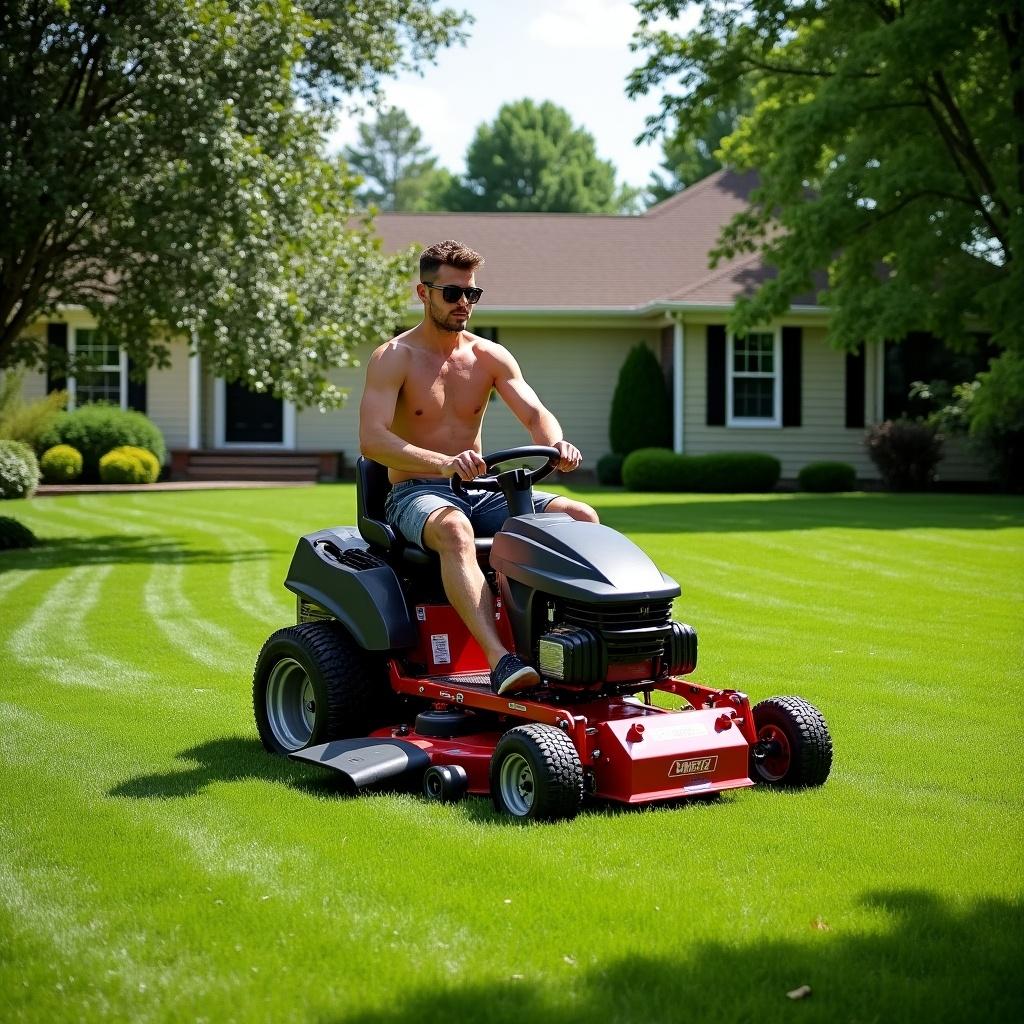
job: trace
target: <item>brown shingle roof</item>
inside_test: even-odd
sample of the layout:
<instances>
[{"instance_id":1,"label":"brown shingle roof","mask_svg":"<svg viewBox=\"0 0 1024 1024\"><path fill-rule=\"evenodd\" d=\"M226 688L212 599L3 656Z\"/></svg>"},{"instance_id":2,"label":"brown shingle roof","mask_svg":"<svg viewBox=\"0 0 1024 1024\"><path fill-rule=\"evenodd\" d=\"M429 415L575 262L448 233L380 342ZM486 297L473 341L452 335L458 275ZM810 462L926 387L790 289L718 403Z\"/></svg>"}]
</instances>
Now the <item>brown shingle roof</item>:
<instances>
[{"instance_id":1,"label":"brown shingle roof","mask_svg":"<svg viewBox=\"0 0 1024 1024\"><path fill-rule=\"evenodd\" d=\"M757 181L756 174L721 170L639 216L491 213L382 213L374 222L386 250L394 251L414 243L424 246L445 238L456 238L485 255L487 262L476 275L490 309L529 309L641 308L654 303L675 301L698 305L729 305L772 272L755 256L745 255L709 271L708 258L723 225L743 208Z\"/></svg>"}]
</instances>

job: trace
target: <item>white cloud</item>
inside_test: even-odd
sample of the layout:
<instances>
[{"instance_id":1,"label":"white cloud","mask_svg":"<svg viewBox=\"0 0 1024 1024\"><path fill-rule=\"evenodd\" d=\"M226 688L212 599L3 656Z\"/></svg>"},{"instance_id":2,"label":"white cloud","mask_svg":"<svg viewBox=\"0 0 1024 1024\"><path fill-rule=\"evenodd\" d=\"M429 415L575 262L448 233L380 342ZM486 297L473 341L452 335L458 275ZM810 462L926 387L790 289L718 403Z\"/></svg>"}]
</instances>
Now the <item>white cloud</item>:
<instances>
[{"instance_id":1,"label":"white cloud","mask_svg":"<svg viewBox=\"0 0 1024 1024\"><path fill-rule=\"evenodd\" d=\"M554 48L598 50L620 49L631 37L638 21L637 11L625 0L555 0L550 9L533 18L529 24L530 39L543 45Z\"/></svg>"}]
</instances>

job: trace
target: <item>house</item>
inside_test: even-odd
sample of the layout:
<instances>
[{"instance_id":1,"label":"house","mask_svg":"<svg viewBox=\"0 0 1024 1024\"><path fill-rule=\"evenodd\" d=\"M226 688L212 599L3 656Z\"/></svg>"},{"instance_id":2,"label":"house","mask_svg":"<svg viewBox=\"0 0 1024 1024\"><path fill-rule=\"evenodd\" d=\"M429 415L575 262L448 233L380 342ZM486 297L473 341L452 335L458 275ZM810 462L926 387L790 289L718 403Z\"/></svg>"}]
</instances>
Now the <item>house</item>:
<instances>
[{"instance_id":1,"label":"house","mask_svg":"<svg viewBox=\"0 0 1024 1024\"><path fill-rule=\"evenodd\" d=\"M878 477L863 445L864 426L898 413L912 373L898 346L867 344L857 353L836 352L825 341L829 312L811 295L797 297L785 315L738 338L726 328L730 308L772 273L754 253L708 268L708 257L723 225L746 204L756 176L722 170L641 215L385 213L375 223L387 251L454 237L486 256L476 279L485 291L469 329L498 339L513 352L540 397L558 416L567 437L580 447L590 468L608 449L608 413L619 370L631 346L645 342L659 357L674 399L674 449L693 454L721 451L760 451L781 459L783 478L793 478L809 461L836 459L852 463L862 479ZM210 375L181 339L173 344L170 369L150 371L143 387L132 385L123 353L100 353L101 366L84 381L68 381L73 401L103 397L145 410L162 429L180 470L186 468L189 452L240 453L265 474L268 460L286 453L311 455L324 477L332 474L332 453L343 452L350 464L358 451L358 399L363 369L336 370L331 378L351 391L345 408L324 414L252 393ZM40 326L52 343L80 351L91 344L94 324L84 311L66 310L60 321ZM485 419L484 444L491 450L525 442L522 428L498 399ZM984 470L962 447L953 444L941 466L943 479L984 479ZM41 373L27 380L27 395L43 394L48 383ZM422 312L410 285L409 326ZM382 341L400 325L382 324Z\"/></svg>"}]
</instances>

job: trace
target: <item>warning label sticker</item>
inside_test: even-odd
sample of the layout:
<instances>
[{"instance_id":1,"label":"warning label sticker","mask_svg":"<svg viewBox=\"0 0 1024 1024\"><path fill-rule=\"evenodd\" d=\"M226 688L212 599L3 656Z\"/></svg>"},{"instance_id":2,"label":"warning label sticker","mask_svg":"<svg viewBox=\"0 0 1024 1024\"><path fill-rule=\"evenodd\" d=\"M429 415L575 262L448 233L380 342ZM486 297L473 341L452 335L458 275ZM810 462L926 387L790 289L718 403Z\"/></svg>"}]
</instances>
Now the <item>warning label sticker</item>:
<instances>
[{"instance_id":1,"label":"warning label sticker","mask_svg":"<svg viewBox=\"0 0 1024 1024\"><path fill-rule=\"evenodd\" d=\"M418 621L426 621L426 608L421 605L416 606L416 616Z\"/></svg>"},{"instance_id":2,"label":"warning label sticker","mask_svg":"<svg viewBox=\"0 0 1024 1024\"><path fill-rule=\"evenodd\" d=\"M432 634L431 639L433 662L437 665L449 664L451 659L448 634Z\"/></svg>"}]
</instances>

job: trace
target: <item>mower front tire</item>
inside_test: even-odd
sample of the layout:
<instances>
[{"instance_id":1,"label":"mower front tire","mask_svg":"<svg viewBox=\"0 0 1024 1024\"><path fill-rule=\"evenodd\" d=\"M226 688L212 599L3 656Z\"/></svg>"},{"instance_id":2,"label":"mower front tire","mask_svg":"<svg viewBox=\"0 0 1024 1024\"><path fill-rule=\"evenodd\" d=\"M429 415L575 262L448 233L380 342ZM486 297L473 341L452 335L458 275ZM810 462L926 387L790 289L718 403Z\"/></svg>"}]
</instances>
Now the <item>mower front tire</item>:
<instances>
[{"instance_id":1,"label":"mower front tire","mask_svg":"<svg viewBox=\"0 0 1024 1024\"><path fill-rule=\"evenodd\" d=\"M801 698L788 696L765 699L753 708L753 718L759 741L750 754L750 777L756 782L778 788L803 788L821 786L829 776L833 755L833 745L825 719L817 708Z\"/></svg>"},{"instance_id":2,"label":"mower front tire","mask_svg":"<svg viewBox=\"0 0 1024 1024\"><path fill-rule=\"evenodd\" d=\"M533 723L512 728L502 736L495 749L490 765L490 782L492 797L497 810L517 818L538 821L553 821L573 818L579 811L583 795L583 770L575 746L564 732L550 725Z\"/></svg>"},{"instance_id":3,"label":"mower front tire","mask_svg":"<svg viewBox=\"0 0 1024 1024\"><path fill-rule=\"evenodd\" d=\"M390 693L383 661L362 649L339 622L315 622L283 628L272 634L261 649L254 671L253 702L257 731L266 750L281 755L332 740L365 735L380 725L383 709Z\"/></svg>"}]
</instances>

